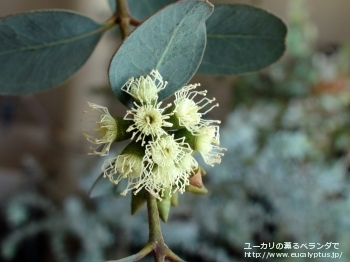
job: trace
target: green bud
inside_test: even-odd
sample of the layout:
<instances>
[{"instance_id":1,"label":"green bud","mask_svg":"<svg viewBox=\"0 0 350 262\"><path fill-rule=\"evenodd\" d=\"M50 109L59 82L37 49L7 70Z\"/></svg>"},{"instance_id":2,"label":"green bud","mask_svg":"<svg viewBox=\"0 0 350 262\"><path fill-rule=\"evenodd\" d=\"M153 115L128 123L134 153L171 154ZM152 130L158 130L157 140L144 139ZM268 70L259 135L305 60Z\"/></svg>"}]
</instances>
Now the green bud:
<instances>
[{"instance_id":1,"label":"green bud","mask_svg":"<svg viewBox=\"0 0 350 262\"><path fill-rule=\"evenodd\" d=\"M174 206L178 206L178 192L176 192L172 194L171 199L171 205Z\"/></svg>"},{"instance_id":2,"label":"green bud","mask_svg":"<svg viewBox=\"0 0 350 262\"><path fill-rule=\"evenodd\" d=\"M185 142L188 143L192 150L195 150L196 140L196 136L192 135L192 133L186 129L184 128L179 130L178 130L174 132L174 138L176 139L180 138L185 137Z\"/></svg>"},{"instance_id":3,"label":"green bud","mask_svg":"<svg viewBox=\"0 0 350 262\"><path fill-rule=\"evenodd\" d=\"M202 175L199 168L195 171L195 174L190 177L189 180L190 185L194 186L198 188L203 188L204 186L202 180Z\"/></svg>"},{"instance_id":4,"label":"green bud","mask_svg":"<svg viewBox=\"0 0 350 262\"><path fill-rule=\"evenodd\" d=\"M159 217L160 217L162 221L166 223L168 220L170 210L171 202L170 189L168 188L169 189L165 189L160 199L157 200L157 205L159 213Z\"/></svg>"},{"instance_id":5,"label":"green bud","mask_svg":"<svg viewBox=\"0 0 350 262\"><path fill-rule=\"evenodd\" d=\"M171 204L171 197L167 195L168 197L161 200L157 200L157 204L159 213L159 215L162 221L166 223L168 220Z\"/></svg>"},{"instance_id":6,"label":"green bud","mask_svg":"<svg viewBox=\"0 0 350 262\"><path fill-rule=\"evenodd\" d=\"M146 203L146 191L143 189L135 195L134 193L132 194L131 203L131 213L132 215L136 214L138 210L140 210L142 206Z\"/></svg>"},{"instance_id":7,"label":"green bud","mask_svg":"<svg viewBox=\"0 0 350 262\"><path fill-rule=\"evenodd\" d=\"M199 167L199 171L203 177L204 176L206 175L206 172L204 168L200 166Z\"/></svg>"},{"instance_id":8,"label":"green bud","mask_svg":"<svg viewBox=\"0 0 350 262\"><path fill-rule=\"evenodd\" d=\"M188 192L196 194L207 194L208 192L209 191L205 188L204 184L202 188L199 188L195 186L189 185L187 186L186 187L186 192Z\"/></svg>"},{"instance_id":9,"label":"green bud","mask_svg":"<svg viewBox=\"0 0 350 262\"><path fill-rule=\"evenodd\" d=\"M133 124L133 121L131 120L124 120L123 117L115 117L115 118L117 125L117 133L115 141L122 141L128 139L132 137L132 132L126 132L126 131L129 127L129 126Z\"/></svg>"},{"instance_id":10,"label":"green bud","mask_svg":"<svg viewBox=\"0 0 350 262\"><path fill-rule=\"evenodd\" d=\"M167 119L167 123L168 122L172 123L172 127L168 128L169 129L171 130L184 129L184 126L181 126L179 122L179 120L175 114L173 114L173 110L174 111L176 106L174 105L173 105L165 110L165 114L169 114L171 116Z\"/></svg>"},{"instance_id":11,"label":"green bud","mask_svg":"<svg viewBox=\"0 0 350 262\"><path fill-rule=\"evenodd\" d=\"M142 159L144 157L145 153L145 147L142 146L140 142L132 141L125 147L121 153L121 155L125 155L128 154L136 156Z\"/></svg>"}]
</instances>

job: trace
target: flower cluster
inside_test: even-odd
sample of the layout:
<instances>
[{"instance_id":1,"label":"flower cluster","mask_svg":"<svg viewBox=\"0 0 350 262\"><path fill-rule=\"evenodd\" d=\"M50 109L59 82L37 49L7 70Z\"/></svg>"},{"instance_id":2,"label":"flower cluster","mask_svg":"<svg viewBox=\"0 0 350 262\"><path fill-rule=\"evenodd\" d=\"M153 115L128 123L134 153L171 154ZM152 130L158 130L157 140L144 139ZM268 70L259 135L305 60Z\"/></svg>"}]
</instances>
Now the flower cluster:
<instances>
[{"instance_id":1,"label":"flower cluster","mask_svg":"<svg viewBox=\"0 0 350 262\"><path fill-rule=\"evenodd\" d=\"M202 119L204 115L219 104L211 105L215 99L206 99L206 91L194 91L199 84L185 86L175 93L174 103L162 106L162 102L158 100L158 93L166 87L167 83L156 70L152 70L149 75L136 78L130 78L121 89L133 98L133 106L123 118L119 117L113 118L105 107L89 103L92 110L100 114L96 123L98 127L93 131L97 131L97 136L85 135L88 140L98 146L92 152L102 156L108 154L112 142L131 138L131 143L127 145L119 156L105 161L102 167L103 174L116 184L126 178L128 182L126 189L122 191L124 195L132 189L135 195L143 188L159 199L166 197L164 193L183 192L190 183L190 178L198 172L199 166L193 155L196 151L201 154L206 164L211 165L221 162L223 148L219 148L219 126L212 125L221 121ZM196 97L200 97L196 103ZM102 144L103 148L99 150Z\"/></svg>"}]
</instances>

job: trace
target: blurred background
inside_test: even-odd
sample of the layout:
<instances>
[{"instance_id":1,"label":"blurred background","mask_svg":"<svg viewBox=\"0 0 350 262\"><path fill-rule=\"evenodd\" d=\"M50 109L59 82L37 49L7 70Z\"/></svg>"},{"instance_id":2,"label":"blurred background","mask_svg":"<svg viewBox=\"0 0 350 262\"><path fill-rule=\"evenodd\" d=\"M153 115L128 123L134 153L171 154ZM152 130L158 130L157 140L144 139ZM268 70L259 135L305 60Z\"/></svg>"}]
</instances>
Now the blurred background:
<instances>
[{"instance_id":1,"label":"blurred background","mask_svg":"<svg viewBox=\"0 0 350 262\"><path fill-rule=\"evenodd\" d=\"M349 179L350 161L350 92L349 79L350 61L349 0L307 0L244 0L219 2L251 4L268 10L280 17L289 25L288 48L284 57L272 66L259 72L238 77L195 76L192 82L200 82L203 89L208 89L210 97L215 96L221 106L210 112L210 118L222 120L221 135L221 146L228 149L221 164L207 170L204 182L209 191L209 195L180 195L180 206L171 209L169 222L162 225L166 243L187 261L210 262L260 261L244 257L246 243L257 245L264 243L339 243L339 250L317 250L323 252L343 252L341 261L350 261L350 183ZM120 258L136 252L147 242L148 232L145 208L130 218L130 196L120 198L117 190L101 180L92 192L93 198L89 198L89 191L99 174L104 158L87 155L90 145L82 136L83 131L92 127L82 112L88 109L87 101L107 106L113 115L123 116L126 110L113 94L108 85L107 68L113 54L121 43L118 30L111 30L102 40L85 66L63 85L39 94L20 96L0 96L0 221L1 261L18 261L97 262ZM48 0L44 1L24 0L1 0L0 5L0 16L37 9L57 8L70 9L88 15L101 23L112 15L106 0ZM110 156L116 155L124 147L117 144ZM306 258L290 258L291 261L310 261ZM271 261L290 261L279 258ZM330 261L320 258L312 261ZM280 249L273 252L289 252Z\"/></svg>"}]
</instances>

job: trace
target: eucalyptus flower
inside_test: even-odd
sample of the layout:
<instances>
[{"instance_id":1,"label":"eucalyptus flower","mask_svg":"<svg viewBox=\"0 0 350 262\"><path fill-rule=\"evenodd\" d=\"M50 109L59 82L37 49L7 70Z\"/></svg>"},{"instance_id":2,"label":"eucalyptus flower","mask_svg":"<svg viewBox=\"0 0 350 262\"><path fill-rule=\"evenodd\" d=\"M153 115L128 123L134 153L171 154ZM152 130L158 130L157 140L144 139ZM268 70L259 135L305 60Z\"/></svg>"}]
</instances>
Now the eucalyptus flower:
<instances>
[{"instance_id":1,"label":"eucalyptus flower","mask_svg":"<svg viewBox=\"0 0 350 262\"><path fill-rule=\"evenodd\" d=\"M144 160L148 163L145 172L146 174L142 182L140 182L140 187L144 187L151 193L157 197L163 197L164 191L168 189L170 193L178 191L182 194L185 190L185 186L189 184L189 178L192 173L193 175L194 170L198 168L198 164L192 155L192 150L188 144L184 142L184 138L174 139L174 135L165 135L149 143L146 147Z\"/></svg>"},{"instance_id":2,"label":"eucalyptus flower","mask_svg":"<svg viewBox=\"0 0 350 262\"><path fill-rule=\"evenodd\" d=\"M147 175L140 185L142 189L143 188L144 188L154 196L159 199L164 196L164 190L167 189L171 188L173 183L171 182L175 179L172 179L177 175L177 171L175 165L171 164L166 165L168 166L162 166L152 165L153 169L149 171L148 170Z\"/></svg>"},{"instance_id":3,"label":"eucalyptus flower","mask_svg":"<svg viewBox=\"0 0 350 262\"><path fill-rule=\"evenodd\" d=\"M171 113L169 114L163 114L165 109L171 106L169 103L165 108L161 108L161 102L155 105L149 104L139 105L134 102L135 107L128 111L124 118L126 120L130 120L134 123L127 129L127 133L132 131L132 139L136 138L136 141L142 140L142 145L146 144L145 143L145 138L148 136L152 136L152 139L167 133L163 128L166 127L171 127L172 123L165 121L170 118Z\"/></svg>"},{"instance_id":4,"label":"eucalyptus flower","mask_svg":"<svg viewBox=\"0 0 350 262\"><path fill-rule=\"evenodd\" d=\"M176 98L174 102L175 106L174 112L174 116L177 125L184 127L188 130L193 134L198 134L198 131L201 127L209 125L212 123L221 123L217 120L210 120L204 119L201 117L210 111L215 107L219 106L218 102L216 105L208 106L215 101L215 98L211 99L206 98L207 91L191 91L201 84L194 84L192 85L185 86L174 94ZM196 102L194 98L197 96L203 96L200 100ZM200 112L201 108L205 110L204 112Z\"/></svg>"},{"instance_id":5,"label":"eucalyptus flower","mask_svg":"<svg viewBox=\"0 0 350 262\"><path fill-rule=\"evenodd\" d=\"M186 153L190 153L193 151L188 144L184 142L184 138L174 139L174 135L165 135L160 137L154 141L149 142L146 148L146 160L152 163L154 163L160 166L165 166L169 164L176 164L180 162Z\"/></svg>"},{"instance_id":6,"label":"eucalyptus flower","mask_svg":"<svg viewBox=\"0 0 350 262\"><path fill-rule=\"evenodd\" d=\"M121 89L122 90L132 96L135 101L142 104L152 104L153 102L158 100L158 92L164 89L167 85L167 81L163 81L161 76L157 70L152 70L149 75L145 76L141 76L138 78L130 78Z\"/></svg>"},{"instance_id":7,"label":"eucalyptus flower","mask_svg":"<svg viewBox=\"0 0 350 262\"><path fill-rule=\"evenodd\" d=\"M227 149L224 148L220 148L219 145L220 144L219 137L219 126L206 126L199 129L199 135L195 137L194 149L199 152L202 156L204 160L205 163L212 166L216 163L218 164L221 163L221 157L225 154L221 152Z\"/></svg>"},{"instance_id":8,"label":"eucalyptus flower","mask_svg":"<svg viewBox=\"0 0 350 262\"><path fill-rule=\"evenodd\" d=\"M144 188L154 196L159 199L165 197L169 197L173 193L177 192L184 193L187 186L190 184L189 179L195 171L198 164L190 154L186 154L187 157L184 157L184 159L193 158L189 161L186 161L182 166L178 164L172 163L170 162L163 166L156 165L152 165L152 169L146 169L146 174L143 180L139 182L138 188L139 187L141 188L136 191L138 191L142 188ZM166 191L170 195L164 195Z\"/></svg>"},{"instance_id":9,"label":"eucalyptus flower","mask_svg":"<svg viewBox=\"0 0 350 262\"><path fill-rule=\"evenodd\" d=\"M88 154L93 154L103 156L108 155L111 145L115 141L121 141L127 139L131 137L130 133L126 132L127 128L133 123L128 120L125 120L120 117L112 117L109 112L107 108L93 103L88 102L89 106L91 107L91 111L85 111L86 113L90 112L90 117L94 118L93 122L98 126L93 129L94 135L83 133L83 136L90 142L98 146L92 148L93 152Z\"/></svg>"},{"instance_id":10,"label":"eucalyptus flower","mask_svg":"<svg viewBox=\"0 0 350 262\"><path fill-rule=\"evenodd\" d=\"M122 88L122 90L132 96L134 100L133 105L135 106L128 111L123 119L133 121L133 123L127 130L127 132L132 132L132 139L136 138L136 141L142 140L142 145L145 145L145 138L152 135L152 139L167 133L164 128L172 127L172 123L166 121L174 113L170 112L168 113L164 111L172 105L170 104L161 109L162 102L158 102L158 92L166 88L167 82L163 80L161 76L157 70L152 70L149 75L140 77L135 80L133 77L128 80Z\"/></svg>"},{"instance_id":11,"label":"eucalyptus flower","mask_svg":"<svg viewBox=\"0 0 350 262\"><path fill-rule=\"evenodd\" d=\"M86 134L83 134L89 142L97 145L93 150L93 154L99 155L101 156L108 155L111 144L116 139L117 135L117 123L116 119L111 116L107 108L93 103L88 102L89 106L92 108L91 111L94 117L98 119L94 121L97 126L93 131L95 132L95 136Z\"/></svg>"},{"instance_id":12,"label":"eucalyptus flower","mask_svg":"<svg viewBox=\"0 0 350 262\"><path fill-rule=\"evenodd\" d=\"M144 172L143 155L144 157L144 148L135 142L131 142L123 151L120 155L115 158L107 159L102 166L102 170L104 177L108 177L112 183L117 184L123 179L127 179L128 183L126 189L122 193L122 195L126 195L126 193L134 188L134 186L138 184ZM115 174L117 176L115 179Z\"/></svg>"},{"instance_id":13,"label":"eucalyptus flower","mask_svg":"<svg viewBox=\"0 0 350 262\"><path fill-rule=\"evenodd\" d=\"M184 172L190 175L194 175L194 174L198 168L199 167L197 162L191 153L186 153L182 158L177 164L177 167Z\"/></svg>"}]
</instances>

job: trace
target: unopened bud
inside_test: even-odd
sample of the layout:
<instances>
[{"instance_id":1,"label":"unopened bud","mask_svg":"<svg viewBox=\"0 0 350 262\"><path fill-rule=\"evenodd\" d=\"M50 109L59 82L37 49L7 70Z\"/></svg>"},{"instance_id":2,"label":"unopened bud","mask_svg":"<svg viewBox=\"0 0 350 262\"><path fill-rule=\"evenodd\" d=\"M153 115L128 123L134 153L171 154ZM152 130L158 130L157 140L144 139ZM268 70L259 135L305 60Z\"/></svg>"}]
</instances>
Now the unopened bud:
<instances>
[{"instance_id":1,"label":"unopened bud","mask_svg":"<svg viewBox=\"0 0 350 262\"><path fill-rule=\"evenodd\" d=\"M133 215L137 213L137 211L141 209L142 207L146 202L146 197L145 193L146 191L144 189L142 190L136 194L133 193L132 195L131 202L131 214Z\"/></svg>"},{"instance_id":2,"label":"unopened bud","mask_svg":"<svg viewBox=\"0 0 350 262\"><path fill-rule=\"evenodd\" d=\"M199 188L203 188L202 175L200 171L200 169L197 169L196 173L192 176L189 179L190 186L191 185Z\"/></svg>"},{"instance_id":3,"label":"unopened bud","mask_svg":"<svg viewBox=\"0 0 350 262\"><path fill-rule=\"evenodd\" d=\"M162 221L166 223L168 221L171 204L171 198L169 194L170 189L168 189L164 191L164 198L160 199L162 200L157 200L157 204L159 215Z\"/></svg>"},{"instance_id":4,"label":"unopened bud","mask_svg":"<svg viewBox=\"0 0 350 262\"><path fill-rule=\"evenodd\" d=\"M189 186L186 186L186 192L188 192L196 194L207 194L208 192L209 191L205 188L204 184L202 188L199 188L191 185L187 185Z\"/></svg>"}]
</instances>

